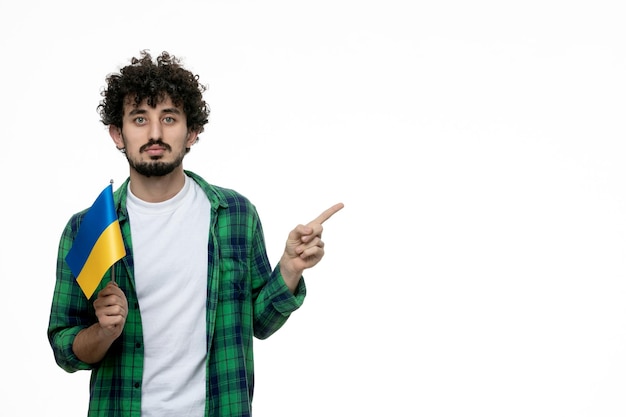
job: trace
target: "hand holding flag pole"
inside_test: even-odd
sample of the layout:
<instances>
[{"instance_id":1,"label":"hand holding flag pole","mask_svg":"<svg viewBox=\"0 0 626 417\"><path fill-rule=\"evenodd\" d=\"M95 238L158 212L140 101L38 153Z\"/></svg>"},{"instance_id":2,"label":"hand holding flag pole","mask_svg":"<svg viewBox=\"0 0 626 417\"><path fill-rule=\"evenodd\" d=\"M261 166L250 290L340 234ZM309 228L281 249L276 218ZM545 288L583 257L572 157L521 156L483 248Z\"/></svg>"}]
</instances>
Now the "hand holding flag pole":
<instances>
[{"instance_id":1,"label":"hand holding flag pole","mask_svg":"<svg viewBox=\"0 0 626 417\"><path fill-rule=\"evenodd\" d=\"M71 248L65 259L86 297L90 298L109 267L111 274L111 280L115 282L114 264L126 255L124 244L114 202L112 187L114 180L110 180L110 185L103 190L84 216Z\"/></svg>"}]
</instances>

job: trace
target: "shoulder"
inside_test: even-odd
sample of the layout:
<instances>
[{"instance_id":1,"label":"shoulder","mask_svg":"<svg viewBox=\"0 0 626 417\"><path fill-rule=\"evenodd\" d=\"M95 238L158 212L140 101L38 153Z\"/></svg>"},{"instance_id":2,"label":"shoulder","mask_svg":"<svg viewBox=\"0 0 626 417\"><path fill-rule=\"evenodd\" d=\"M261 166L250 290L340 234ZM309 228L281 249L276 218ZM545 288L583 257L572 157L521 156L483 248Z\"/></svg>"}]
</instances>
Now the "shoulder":
<instances>
[{"instance_id":1,"label":"shoulder","mask_svg":"<svg viewBox=\"0 0 626 417\"><path fill-rule=\"evenodd\" d=\"M211 203L212 207L216 207L219 209L225 209L231 212L249 212L256 213L256 210L252 202L245 196L239 192L233 189L211 184L198 175L190 171L186 171L186 174L196 182L205 193Z\"/></svg>"}]
</instances>

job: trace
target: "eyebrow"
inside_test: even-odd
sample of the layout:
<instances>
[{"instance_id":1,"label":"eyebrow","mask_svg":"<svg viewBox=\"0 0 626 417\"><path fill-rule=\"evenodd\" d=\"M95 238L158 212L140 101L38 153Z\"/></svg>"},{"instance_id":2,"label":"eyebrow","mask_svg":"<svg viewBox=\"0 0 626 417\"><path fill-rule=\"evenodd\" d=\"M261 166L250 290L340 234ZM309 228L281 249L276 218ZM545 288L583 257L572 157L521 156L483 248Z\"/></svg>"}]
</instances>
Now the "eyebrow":
<instances>
[{"instance_id":1,"label":"eyebrow","mask_svg":"<svg viewBox=\"0 0 626 417\"><path fill-rule=\"evenodd\" d=\"M162 114L174 114L178 115L181 114L181 110L175 107L170 107L172 108L166 108L161 111ZM133 108L128 114L128 116L143 114L147 113L146 109L137 108Z\"/></svg>"}]
</instances>

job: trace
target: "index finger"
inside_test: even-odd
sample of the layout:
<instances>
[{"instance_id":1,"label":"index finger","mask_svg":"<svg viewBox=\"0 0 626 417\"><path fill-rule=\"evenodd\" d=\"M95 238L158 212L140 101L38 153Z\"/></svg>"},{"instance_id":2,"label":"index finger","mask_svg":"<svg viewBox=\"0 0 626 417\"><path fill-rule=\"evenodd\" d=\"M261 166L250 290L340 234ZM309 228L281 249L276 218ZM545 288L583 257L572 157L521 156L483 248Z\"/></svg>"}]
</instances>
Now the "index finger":
<instances>
[{"instance_id":1,"label":"index finger","mask_svg":"<svg viewBox=\"0 0 626 417\"><path fill-rule=\"evenodd\" d=\"M333 215L344 207L344 203L338 203L326 210L315 219L308 224L316 223L321 224L327 220Z\"/></svg>"}]
</instances>

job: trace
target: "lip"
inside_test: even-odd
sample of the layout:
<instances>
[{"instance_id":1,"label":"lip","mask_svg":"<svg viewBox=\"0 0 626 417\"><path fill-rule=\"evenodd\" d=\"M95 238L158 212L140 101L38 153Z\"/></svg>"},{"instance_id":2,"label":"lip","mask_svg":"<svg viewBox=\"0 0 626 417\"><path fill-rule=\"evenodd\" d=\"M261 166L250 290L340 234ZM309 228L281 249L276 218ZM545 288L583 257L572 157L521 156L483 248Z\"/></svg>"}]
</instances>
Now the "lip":
<instances>
[{"instance_id":1,"label":"lip","mask_svg":"<svg viewBox=\"0 0 626 417\"><path fill-rule=\"evenodd\" d=\"M147 154L152 156L157 155L162 155L167 150L163 147L159 146L151 146L146 149L145 150L145 151Z\"/></svg>"}]
</instances>

